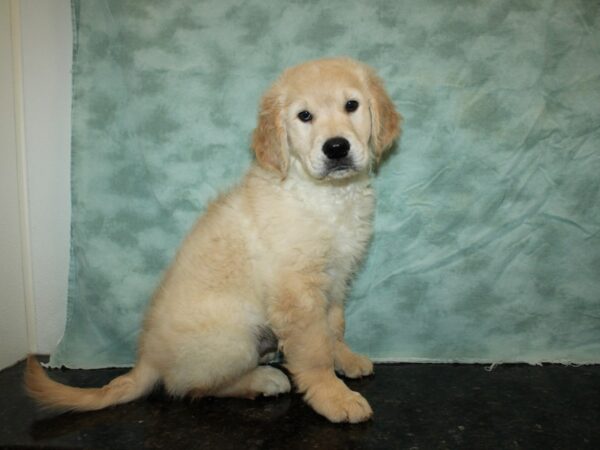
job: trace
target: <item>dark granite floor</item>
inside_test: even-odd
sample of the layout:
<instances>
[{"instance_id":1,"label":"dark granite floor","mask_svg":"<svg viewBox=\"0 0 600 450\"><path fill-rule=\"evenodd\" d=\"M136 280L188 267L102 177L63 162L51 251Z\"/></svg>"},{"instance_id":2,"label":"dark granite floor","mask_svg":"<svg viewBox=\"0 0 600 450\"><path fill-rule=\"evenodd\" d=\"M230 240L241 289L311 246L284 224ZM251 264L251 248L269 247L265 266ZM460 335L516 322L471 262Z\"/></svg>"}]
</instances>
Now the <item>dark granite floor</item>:
<instances>
[{"instance_id":1,"label":"dark granite floor","mask_svg":"<svg viewBox=\"0 0 600 450\"><path fill-rule=\"evenodd\" d=\"M98 412L59 414L40 411L23 393L21 376L24 363L19 364L0 372L0 448L137 449L142 448L189 449L420 449L561 449L600 448L600 366L568 367L552 365L543 366L507 365L488 371L481 365L447 365L413 364L377 365L374 377L348 382L351 388L360 391L370 402L375 412L373 421L357 425L331 424L313 412L297 394L259 400L209 399L194 402L171 400L159 390L145 399ZM100 386L124 370L52 371L52 378L78 386Z\"/></svg>"}]
</instances>

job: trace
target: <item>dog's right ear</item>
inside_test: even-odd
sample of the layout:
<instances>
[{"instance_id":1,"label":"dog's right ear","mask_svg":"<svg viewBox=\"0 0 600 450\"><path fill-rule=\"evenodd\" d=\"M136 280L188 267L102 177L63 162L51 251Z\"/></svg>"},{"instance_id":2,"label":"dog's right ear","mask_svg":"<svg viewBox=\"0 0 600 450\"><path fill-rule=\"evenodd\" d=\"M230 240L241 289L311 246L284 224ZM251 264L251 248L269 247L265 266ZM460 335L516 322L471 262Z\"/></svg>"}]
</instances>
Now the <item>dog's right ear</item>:
<instances>
[{"instance_id":1,"label":"dog's right ear","mask_svg":"<svg viewBox=\"0 0 600 450\"><path fill-rule=\"evenodd\" d=\"M258 163L264 168L279 173L282 179L286 177L289 165L289 153L286 133L283 116L283 99L276 84L262 98L258 119L258 124L253 134L252 141L252 147L255 153Z\"/></svg>"}]
</instances>

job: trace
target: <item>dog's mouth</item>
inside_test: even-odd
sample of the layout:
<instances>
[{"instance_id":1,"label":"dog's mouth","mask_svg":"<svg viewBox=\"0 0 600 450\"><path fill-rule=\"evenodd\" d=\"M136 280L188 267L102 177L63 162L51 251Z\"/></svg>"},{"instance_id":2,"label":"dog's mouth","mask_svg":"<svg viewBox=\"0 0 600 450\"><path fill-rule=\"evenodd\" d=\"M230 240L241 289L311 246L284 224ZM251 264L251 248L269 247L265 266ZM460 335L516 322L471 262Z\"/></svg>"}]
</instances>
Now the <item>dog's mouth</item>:
<instances>
[{"instance_id":1,"label":"dog's mouth","mask_svg":"<svg viewBox=\"0 0 600 450\"><path fill-rule=\"evenodd\" d=\"M342 178L358 171L358 170L352 158L344 158L337 160L333 160L327 161L325 168L325 176L335 178Z\"/></svg>"},{"instance_id":2,"label":"dog's mouth","mask_svg":"<svg viewBox=\"0 0 600 450\"><path fill-rule=\"evenodd\" d=\"M363 171L362 165L357 163L351 155L337 160L322 160L315 164L314 164L309 160L304 161L304 165L306 172L316 179L321 180L336 180L349 178Z\"/></svg>"}]
</instances>

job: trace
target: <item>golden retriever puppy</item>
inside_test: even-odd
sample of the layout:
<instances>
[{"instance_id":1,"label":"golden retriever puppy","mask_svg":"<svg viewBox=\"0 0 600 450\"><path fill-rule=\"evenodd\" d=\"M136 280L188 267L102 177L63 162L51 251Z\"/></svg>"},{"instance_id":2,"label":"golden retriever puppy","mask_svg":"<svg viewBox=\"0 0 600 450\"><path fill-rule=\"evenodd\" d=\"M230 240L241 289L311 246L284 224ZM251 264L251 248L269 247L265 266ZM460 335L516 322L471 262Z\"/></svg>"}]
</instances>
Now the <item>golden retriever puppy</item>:
<instances>
[{"instance_id":1,"label":"golden retriever puppy","mask_svg":"<svg viewBox=\"0 0 600 450\"><path fill-rule=\"evenodd\" d=\"M160 381L171 395L238 397L272 396L290 391L288 376L275 367L259 365L264 354L279 348L285 353L285 364L296 386L313 409L333 422L360 422L369 419L373 412L364 397L348 388L335 372L353 378L372 374L373 366L367 357L353 353L344 341L344 299L350 279L370 242L375 198L369 181L373 167L399 134L400 119L380 80L370 68L349 58L335 58L308 62L286 70L263 97L252 144L257 160L239 185L213 202L190 232L156 292L145 317L135 368L99 389L78 389L52 381L33 357L29 357L25 380L29 393L46 407L67 410L94 410L135 399L149 392Z\"/></svg>"}]
</instances>

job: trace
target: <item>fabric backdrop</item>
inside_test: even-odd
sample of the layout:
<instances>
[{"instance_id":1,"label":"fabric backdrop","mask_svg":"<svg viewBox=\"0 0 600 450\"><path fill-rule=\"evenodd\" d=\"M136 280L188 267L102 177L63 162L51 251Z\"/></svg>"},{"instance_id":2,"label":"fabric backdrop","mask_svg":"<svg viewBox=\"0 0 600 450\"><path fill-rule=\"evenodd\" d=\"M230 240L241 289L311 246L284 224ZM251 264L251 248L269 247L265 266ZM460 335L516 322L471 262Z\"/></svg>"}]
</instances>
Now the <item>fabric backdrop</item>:
<instances>
[{"instance_id":1,"label":"fabric backdrop","mask_svg":"<svg viewBox=\"0 0 600 450\"><path fill-rule=\"evenodd\" d=\"M381 168L377 180L378 204L373 245L347 304L347 338L353 347L377 360L491 362L600 362L600 2L576 0L552 1L343 0L303 1L234 0L122 1L88 0L73 2L74 32L72 172L73 203L70 284L66 332L51 360L51 366L90 367L130 365L133 361L143 310L181 240L207 202L240 178L252 159L249 143L261 94L284 68L308 59L334 55L352 56L374 66L384 79L396 105L405 118L402 142Z\"/></svg>"}]
</instances>

